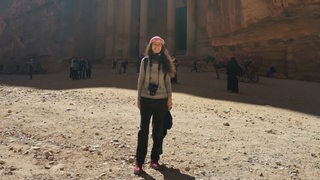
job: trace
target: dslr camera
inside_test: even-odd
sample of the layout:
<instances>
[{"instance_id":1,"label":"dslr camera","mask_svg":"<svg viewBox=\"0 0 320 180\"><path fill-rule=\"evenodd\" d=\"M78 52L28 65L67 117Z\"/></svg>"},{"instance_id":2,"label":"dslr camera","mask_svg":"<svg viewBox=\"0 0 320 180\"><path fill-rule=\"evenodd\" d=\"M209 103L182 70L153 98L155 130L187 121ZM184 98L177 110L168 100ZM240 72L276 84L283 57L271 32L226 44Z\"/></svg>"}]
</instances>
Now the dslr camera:
<instances>
[{"instance_id":1,"label":"dslr camera","mask_svg":"<svg viewBox=\"0 0 320 180\"><path fill-rule=\"evenodd\" d=\"M156 93L158 88L158 85L153 83L149 83L148 88L149 91L151 96L155 96Z\"/></svg>"}]
</instances>

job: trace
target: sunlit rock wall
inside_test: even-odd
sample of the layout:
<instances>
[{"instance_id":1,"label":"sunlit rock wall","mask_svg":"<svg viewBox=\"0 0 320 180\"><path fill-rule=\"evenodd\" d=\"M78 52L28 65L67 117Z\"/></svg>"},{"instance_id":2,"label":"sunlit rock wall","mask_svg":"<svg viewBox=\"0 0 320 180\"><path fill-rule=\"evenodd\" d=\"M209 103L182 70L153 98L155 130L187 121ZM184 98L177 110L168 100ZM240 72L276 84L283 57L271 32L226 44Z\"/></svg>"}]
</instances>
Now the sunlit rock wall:
<instances>
[{"instance_id":1,"label":"sunlit rock wall","mask_svg":"<svg viewBox=\"0 0 320 180\"><path fill-rule=\"evenodd\" d=\"M214 55L224 57L237 56L242 61L247 60L253 57L259 57L261 64L260 74L264 74L271 65L275 65L280 77L296 79L313 80L320 81L320 0L306 0L302 1L298 0L243 0L239 1L229 0L209 0L209 7L207 13L207 31L211 46L214 47Z\"/></svg>"}]
</instances>

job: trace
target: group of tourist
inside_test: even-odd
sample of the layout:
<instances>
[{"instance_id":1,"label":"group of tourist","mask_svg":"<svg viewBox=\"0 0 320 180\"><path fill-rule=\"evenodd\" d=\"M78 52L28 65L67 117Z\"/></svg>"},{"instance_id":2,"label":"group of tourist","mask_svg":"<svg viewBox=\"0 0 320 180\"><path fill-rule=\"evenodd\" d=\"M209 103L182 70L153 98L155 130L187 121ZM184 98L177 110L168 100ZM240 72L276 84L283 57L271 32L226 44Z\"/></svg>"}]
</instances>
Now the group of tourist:
<instances>
[{"instance_id":1,"label":"group of tourist","mask_svg":"<svg viewBox=\"0 0 320 180\"><path fill-rule=\"evenodd\" d=\"M75 57L71 59L70 72L69 76L72 80L76 80L88 78L91 78L92 70L92 66L91 62L87 59Z\"/></svg>"},{"instance_id":2,"label":"group of tourist","mask_svg":"<svg viewBox=\"0 0 320 180\"><path fill-rule=\"evenodd\" d=\"M119 74L123 74L127 73L127 69L129 62L128 60L121 60L116 57L115 57L112 62L112 69L113 69Z\"/></svg>"}]
</instances>

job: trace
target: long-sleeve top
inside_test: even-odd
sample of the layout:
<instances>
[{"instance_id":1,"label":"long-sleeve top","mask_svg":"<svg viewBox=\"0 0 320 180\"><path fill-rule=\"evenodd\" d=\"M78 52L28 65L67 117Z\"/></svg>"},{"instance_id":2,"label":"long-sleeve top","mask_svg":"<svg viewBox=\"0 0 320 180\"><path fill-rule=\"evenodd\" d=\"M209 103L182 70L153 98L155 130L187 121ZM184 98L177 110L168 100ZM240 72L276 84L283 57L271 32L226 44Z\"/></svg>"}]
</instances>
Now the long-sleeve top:
<instances>
[{"instance_id":1,"label":"long-sleeve top","mask_svg":"<svg viewBox=\"0 0 320 180\"><path fill-rule=\"evenodd\" d=\"M141 97L153 99L164 99L169 97L167 96L172 96L172 94L171 79L169 75L164 75L167 74L163 72L162 67L158 70L159 64L160 63L156 60L149 59L148 57L144 57L141 62L140 66L140 70L138 80L138 99L142 98ZM149 83L153 83L158 85L158 88L155 95L154 96L150 95L150 91L148 89ZM145 61L148 61L145 69ZM152 62L152 66L150 66L151 60Z\"/></svg>"}]
</instances>

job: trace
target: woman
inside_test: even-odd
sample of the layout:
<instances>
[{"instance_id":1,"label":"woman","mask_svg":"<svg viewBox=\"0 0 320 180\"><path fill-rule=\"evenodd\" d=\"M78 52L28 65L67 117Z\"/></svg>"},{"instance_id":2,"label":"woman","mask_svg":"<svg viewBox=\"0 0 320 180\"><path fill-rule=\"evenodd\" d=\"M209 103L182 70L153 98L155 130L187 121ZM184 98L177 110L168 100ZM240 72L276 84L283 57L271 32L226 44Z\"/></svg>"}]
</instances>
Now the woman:
<instances>
[{"instance_id":1,"label":"woman","mask_svg":"<svg viewBox=\"0 0 320 180\"><path fill-rule=\"evenodd\" d=\"M164 46L165 42L161 37L157 36L151 38L145 52L145 56L142 60L140 67L138 82L138 98L137 105L140 110L140 128L138 134L138 140L136 152L136 162L134 168L134 173L139 174L143 173L142 165L144 164L148 147L148 143L149 129L151 116L153 117L152 128L152 132L153 146L151 152L151 159L150 166L155 169L159 169L160 166L158 162L162 153L162 148L164 133L164 121L167 111L172 109L172 97L171 78L175 71L173 63L168 52Z\"/></svg>"}]
</instances>

